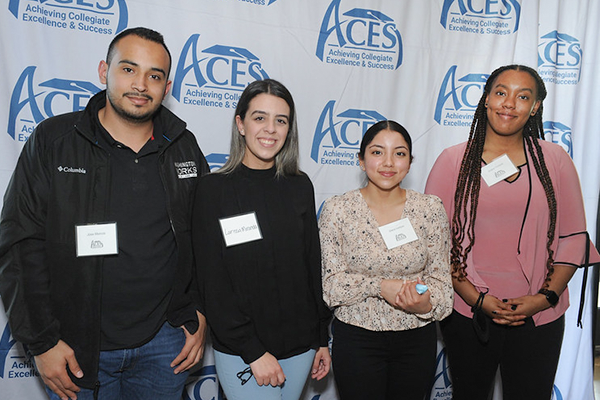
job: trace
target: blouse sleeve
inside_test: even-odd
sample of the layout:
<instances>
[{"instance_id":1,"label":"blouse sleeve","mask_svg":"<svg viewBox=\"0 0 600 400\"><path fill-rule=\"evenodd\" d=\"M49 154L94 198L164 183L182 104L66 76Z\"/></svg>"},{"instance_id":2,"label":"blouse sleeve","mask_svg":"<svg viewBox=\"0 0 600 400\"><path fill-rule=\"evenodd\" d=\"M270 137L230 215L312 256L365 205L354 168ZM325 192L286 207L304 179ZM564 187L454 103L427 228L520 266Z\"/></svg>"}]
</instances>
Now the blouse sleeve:
<instances>
[{"instance_id":1,"label":"blouse sleeve","mask_svg":"<svg viewBox=\"0 0 600 400\"><path fill-rule=\"evenodd\" d=\"M349 230L349 226L343 226L340 216L345 206L344 201L338 201L339 197L334 197L326 201L320 214L319 223L321 239L322 261L323 296L325 301L330 308L339 306L356 304L369 297L378 297L380 293L381 282L384 278L373 276L368 276L350 271L346 262L347 256L344 252L344 248L351 248L353 243L344 243L343 229ZM352 221L353 225L358 222Z\"/></svg>"},{"instance_id":2,"label":"blouse sleeve","mask_svg":"<svg viewBox=\"0 0 600 400\"><path fill-rule=\"evenodd\" d=\"M578 175L575 167L571 159L563 149L559 148L557 151L557 167L556 169L558 177L554 183L558 211L557 215L558 221L557 220L558 229L557 236L558 244L556 252L554 256L555 263L577 267L581 266L584 262L585 252L587 242L585 214L582 194ZM591 255L590 259L592 262L598 258L598 254L593 245L590 247Z\"/></svg>"},{"instance_id":3,"label":"blouse sleeve","mask_svg":"<svg viewBox=\"0 0 600 400\"><path fill-rule=\"evenodd\" d=\"M452 313L454 292L453 288L449 262L450 242L450 236L448 219L440 198L431 196L427 196L434 201L429 201L426 221L428 234L426 239L428 248L428 259L423 274L422 280L426 283L430 291L432 308L427 314L417 314L418 318L429 320L429 319L440 320Z\"/></svg>"},{"instance_id":4,"label":"blouse sleeve","mask_svg":"<svg viewBox=\"0 0 600 400\"><path fill-rule=\"evenodd\" d=\"M259 339L252 320L244 309L244 305L239 292L235 290L234 284L227 266L223 261L224 246L218 219L218 208L221 201L219 197L220 186L209 184L215 177L210 175L201 179L198 185L194 203L192 227L193 242L197 276L199 285L203 288L206 316L209 326L220 343L240 356L247 363L253 362L265 353L266 349Z\"/></svg>"}]
</instances>

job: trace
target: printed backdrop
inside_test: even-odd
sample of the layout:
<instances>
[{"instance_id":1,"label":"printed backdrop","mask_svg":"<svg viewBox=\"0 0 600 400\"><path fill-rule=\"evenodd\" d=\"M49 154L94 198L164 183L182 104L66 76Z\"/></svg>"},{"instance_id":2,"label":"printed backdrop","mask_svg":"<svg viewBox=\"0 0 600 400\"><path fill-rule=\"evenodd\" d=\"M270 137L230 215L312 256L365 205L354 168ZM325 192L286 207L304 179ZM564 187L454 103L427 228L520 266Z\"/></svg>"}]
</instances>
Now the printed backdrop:
<instances>
[{"instance_id":1,"label":"printed backdrop","mask_svg":"<svg viewBox=\"0 0 600 400\"><path fill-rule=\"evenodd\" d=\"M222 165L227 157L233 112L243 88L251 81L269 77L282 81L294 95L298 110L302 167L315 183L317 207L330 196L356 188L364 182L355 157L364 130L380 119L393 119L404 125L413 136L415 161L403 185L421 192L433 162L443 149L467 139L471 118L488 74L498 66L517 62L537 68L549 90L544 116L547 139L560 144L573 158L581 177L590 231L595 225L597 198L600 187L598 116L600 98L594 89L600 88L600 61L599 38L600 2L591 0L176 0L4 0L0 5L0 166L0 192L4 192L22 146L38 123L47 117L84 108L89 98L104 87L98 81L97 67L114 35L128 27L146 26L162 32L173 55L172 90L165 104L189 124L214 170ZM570 284L572 306L567 314L566 334L554 394L556 400L592 399L591 304L584 317L582 330L575 325L582 276L579 272ZM44 399L30 361L24 358L22 348L11 336L4 313L0 311L0 399ZM184 395L186 400L220 399L212 354L209 348L202 367L196 371ZM430 399L451 398L451 389L444 352L440 344L437 375ZM307 387L304 399L337 399L332 377Z\"/></svg>"}]
</instances>

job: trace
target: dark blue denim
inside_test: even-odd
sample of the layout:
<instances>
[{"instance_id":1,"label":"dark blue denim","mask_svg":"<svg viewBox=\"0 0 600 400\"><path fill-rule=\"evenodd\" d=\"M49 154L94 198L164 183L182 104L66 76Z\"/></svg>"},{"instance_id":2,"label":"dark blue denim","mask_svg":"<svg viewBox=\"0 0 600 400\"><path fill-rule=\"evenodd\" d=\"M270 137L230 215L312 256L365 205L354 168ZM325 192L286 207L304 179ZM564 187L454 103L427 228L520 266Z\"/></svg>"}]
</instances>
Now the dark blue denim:
<instances>
[{"instance_id":1,"label":"dark blue denim","mask_svg":"<svg viewBox=\"0 0 600 400\"><path fill-rule=\"evenodd\" d=\"M170 365L182 349L185 343L185 335L183 329L179 327L173 327L166 321L161 329L151 341L137 348L106 351L102 351L100 355L99 372L98 379L100 383L98 394L98 400L181 400L185 382L188 375L187 371L176 375ZM78 400L93 400L94 390L82 388L77 395ZM46 391L50 396L50 400L61 400L58 396L46 387Z\"/></svg>"}]
</instances>

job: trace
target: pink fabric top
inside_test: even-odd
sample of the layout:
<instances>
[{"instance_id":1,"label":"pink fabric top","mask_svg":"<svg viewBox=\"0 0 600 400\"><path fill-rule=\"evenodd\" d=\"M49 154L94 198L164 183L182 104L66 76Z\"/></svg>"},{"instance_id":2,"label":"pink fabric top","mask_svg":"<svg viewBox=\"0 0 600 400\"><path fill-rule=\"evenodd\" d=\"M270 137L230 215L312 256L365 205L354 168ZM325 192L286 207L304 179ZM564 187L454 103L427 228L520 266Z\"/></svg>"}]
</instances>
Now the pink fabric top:
<instances>
[{"instance_id":1,"label":"pink fabric top","mask_svg":"<svg viewBox=\"0 0 600 400\"><path fill-rule=\"evenodd\" d=\"M546 263L547 257L546 242L549 213L545 193L528 154L527 165L520 166L519 178L512 182L502 181L490 187L482 179L475 228L475 244L467 260L467 278L480 292L489 289L489 294L501 299L535 294L541 288L547 274ZM586 240L586 226L581 188L576 170L569 156L560 146L539 140L554 188L557 204L556 236L552 245L555 263L579 266L584 262ZM454 210L454 195L460 166L467 142L445 149L435 163L429 176L425 192L434 194L441 198L451 222ZM568 291L564 290L556 306L537 313L533 318L536 326L552 322L564 314L569 305ZM459 296L455 296L454 309L464 316L472 317L471 307ZM590 262L600 261L597 251L591 246ZM530 187L531 197L528 202Z\"/></svg>"}]
</instances>

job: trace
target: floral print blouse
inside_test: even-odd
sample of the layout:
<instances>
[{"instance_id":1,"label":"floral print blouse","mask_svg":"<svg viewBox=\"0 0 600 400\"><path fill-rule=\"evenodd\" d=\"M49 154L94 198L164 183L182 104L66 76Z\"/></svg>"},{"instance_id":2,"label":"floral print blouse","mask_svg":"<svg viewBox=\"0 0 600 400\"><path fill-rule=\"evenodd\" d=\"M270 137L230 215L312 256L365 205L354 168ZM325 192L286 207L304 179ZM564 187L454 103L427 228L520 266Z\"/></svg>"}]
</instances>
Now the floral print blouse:
<instances>
[{"instance_id":1,"label":"floral print blouse","mask_svg":"<svg viewBox=\"0 0 600 400\"><path fill-rule=\"evenodd\" d=\"M388 249L379 230L379 225L358 189L328 199L323 206L319 221L322 255L323 296L325 301L340 321L374 331L397 331L418 328L436 320L441 320L451 313L453 305L453 292L449 262L450 235L447 216L441 201L437 196L423 194L407 189L407 196L402 218L408 218L418 237L415 241L394 248ZM390 305L380 295L380 287L382 279L398 279L415 280L421 278L430 290L432 309L426 314L407 313Z\"/></svg>"}]
</instances>

